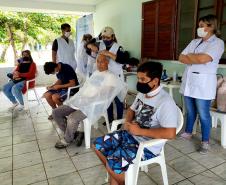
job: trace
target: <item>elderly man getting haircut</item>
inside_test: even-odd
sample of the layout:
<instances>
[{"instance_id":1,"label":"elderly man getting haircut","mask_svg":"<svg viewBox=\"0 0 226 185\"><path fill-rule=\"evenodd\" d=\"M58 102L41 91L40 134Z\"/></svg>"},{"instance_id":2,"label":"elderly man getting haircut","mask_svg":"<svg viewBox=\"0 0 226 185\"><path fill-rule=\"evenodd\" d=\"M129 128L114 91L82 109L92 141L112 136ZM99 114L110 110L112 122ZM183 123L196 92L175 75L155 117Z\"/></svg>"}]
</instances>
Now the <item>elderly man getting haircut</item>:
<instances>
[{"instance_id":1,"label":"elderly man getting haircut","mask_svg":"<svg viewBox=\"0 0 226 185\"><path fill-rule=\"evenodd\" d=\"M118 76L115 75L108 70L109 59L103 55L99 55L97 59L97 68L98 70L94 72L92 76L86 81L82 88L80 88L79 92L75 94L72 98L65 102L66 105L63 105L53 110L52 114L54 119L59 127L64 133L64 138L58 141L55 146L58 149L67 147L71 143L73 142L75 133L77 129L80 122L86 118L87 118L93 123L97 121L100 117L107 109L114 98L118 96L122 101L127 91L127 88L124 82L121 81ZM66 122L65 116L68 116Z\"/></svg>"}]
</instances>

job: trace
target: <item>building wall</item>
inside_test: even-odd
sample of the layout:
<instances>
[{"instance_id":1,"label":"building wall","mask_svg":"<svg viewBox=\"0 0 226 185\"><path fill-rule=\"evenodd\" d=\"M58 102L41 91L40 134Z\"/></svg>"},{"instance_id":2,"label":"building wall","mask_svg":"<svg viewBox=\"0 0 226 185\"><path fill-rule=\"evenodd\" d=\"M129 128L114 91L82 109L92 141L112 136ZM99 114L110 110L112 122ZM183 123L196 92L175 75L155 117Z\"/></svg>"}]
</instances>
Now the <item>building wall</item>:
<instances>
[{"instance_id":1,"label":"building wall","mask_svg":"<svg viewBox=\"0 0 226 185\"><path fill-rule=\"evenodd\" d=\"M141 34L142 28L141 30L142 24L142 3L149 0L107 0L97 5L96 10L94 14L94 31L95 35L99 34L104 26L110 26L114 28L116 36L118 40L119 44L123 46L125 50L128 50L134 58L135 57L140 58L141 54ZM182 75L185 66L176 61L160 61L163 65L166 70L168 75L171 76L175 71L180 76ZM136 78L133 77L128 79L129 87L135 90ZM221 65L219 69L218 68L218 72L226 76L226 65ZM180 103L180 98L179 94L176 94L177 99Z\"/></svg>"},{"instance_id":2,"label":"building wall","mask_svg":"<svg viewBox=\"0 0 226 185\"><path fill-rule=\"evenodd\" d=\"M99 34L104 26L110 26L114 28L116 36L118 40L119 44L123 46L125 50L128 50L131 54L131 55L135 57L140 58L141 54L141 39L142 5L143 2L147 2L149 0L107 0L97 5L96 10L94 14L94 31L95 35ZM184 69L184 65L174 61L159 61L163 63L165 69L167 69L169 75L172 75L175 70L180 76L182 74ZM226 65L221 65L218 72L226 76Z\"/></svg>"},{"instance_id":3,"label":"building wall","mask_svg":"<svg viewBox=\"0 0 226 185\"><path fill-rule=\"evenodd\" d=\"M98 35L103 27L106 26L110 26L114 28L119 44L120 44L132 53L132 55L139 58L140 57L141 39L141 30L142 2L145 2L145 0L107 0L109 1L104 1L101 3L97 5L96 10L94 14L94 29L95 35Z\"/></svg>"}]
</instances>

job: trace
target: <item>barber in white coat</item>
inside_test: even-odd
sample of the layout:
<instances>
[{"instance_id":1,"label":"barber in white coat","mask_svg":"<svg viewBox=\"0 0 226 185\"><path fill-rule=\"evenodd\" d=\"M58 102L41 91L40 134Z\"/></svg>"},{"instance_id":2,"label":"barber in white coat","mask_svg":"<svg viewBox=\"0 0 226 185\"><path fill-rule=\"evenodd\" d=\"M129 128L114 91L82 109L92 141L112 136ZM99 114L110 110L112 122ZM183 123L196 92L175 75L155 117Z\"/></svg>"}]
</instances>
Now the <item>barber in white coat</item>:
<instances>
[{"instance_id":1,"label":"barber in white coat","mask_svg":"<svg viewBox=\"0 0 226 185\"><path fill-rule=\"evenodd\" d=\"M185 132L180 137L187 139L191 139L192 135L192 130L198 113L201 124L202 136L201 146L198 151L202 154L206 154L208 152L209 144L209 140L211 128L211 121L210 110L211 100L215 99L216 91L217 80L216 75L217 70L219 61L224 51L224 42L217 37L219 33L217 26L217 21L216 16L212 15L207 15L199 19L199 27L197 30L198 39L193 39L190 43L179 56L179 62L186 64L186 67L183 76L180 91L184 96L184 99L186 111L186 125Z\"/></svg>"},{"instance_id":2,"label":"barber in white coat","mask_svg":"<svg viewBox=\"0 0 226 185\"><path fill-rule=\"evenodd\" d=\"M67 64L69 64L75 71L77 66L75 56L75 49L74 42L73 40L69 38L71 34L71 27L69 24L65 23L61 25L62 36L54 40L52 47L52 61L55 63L61 62Z\"/></svg>"},{"instance_id":3,"label":"barber in white coat","mask_svg":"<svg viewBox=\"0 0 226 185\"><path fill-rule=\"evenodd\" d=\"M101 33L102 42L100 40L99 49L100 54L104 55L110 58L109 64L108 69L109 67L109 71L113 72L116 75L120 77L123 82L124 80L124 78L122 66L124 64L128 61L129 56L117 42L117 40L114 31L111 27L104 27ZM121 119L123 115L123 102L116 97L114 100L115 103L117 108L117 119ZM108 109L108 114L109 120L111 123L114 119L113 112L113 104L111 104Z\"/></svg>"}]
</instances>

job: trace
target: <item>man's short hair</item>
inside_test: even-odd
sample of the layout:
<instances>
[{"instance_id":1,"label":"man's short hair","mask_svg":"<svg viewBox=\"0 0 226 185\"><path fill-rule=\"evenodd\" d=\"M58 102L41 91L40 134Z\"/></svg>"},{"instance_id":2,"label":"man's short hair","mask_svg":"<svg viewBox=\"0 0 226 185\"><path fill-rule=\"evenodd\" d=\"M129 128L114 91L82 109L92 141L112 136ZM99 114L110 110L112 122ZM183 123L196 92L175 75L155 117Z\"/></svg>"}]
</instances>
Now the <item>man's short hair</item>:
<instances>
[{"instance_id":1,"label":"man's short hair","mask_svg":"<svg viewBox=\"0 0 226 185\"><path fill-rule=\"evenodd\" d=\"M67 23L65 23L61 25L61 30L65 30L67 28L71 28L71 26Z\"/></svg>"},{"instance_id":2,"label":"man's short hair","mask_svg":"<svg viewBox=\"0 0 226 185\"><path fill-rule=\"evenodd\" d=\"M57 64L53 62L47 62L44 64L44 68L45 74L50 75L48 74L53 74L55 71L56 66L57 68Z\"/></svg>"},{"instance_id":3,"label":"man's short hair","mask_svg":"<svg viewBox=\"0 0 226 185\"><path fill-rule=\"evenodd\" d=\"M161 63L157 62L149 61L151 62L147 62L143 63L138 67L137 72L141 72L146 73L146 75L152 79L157 78L159 79L159 83L162 75L163 67L163 65Z\"/></svg>"}]
</instances>

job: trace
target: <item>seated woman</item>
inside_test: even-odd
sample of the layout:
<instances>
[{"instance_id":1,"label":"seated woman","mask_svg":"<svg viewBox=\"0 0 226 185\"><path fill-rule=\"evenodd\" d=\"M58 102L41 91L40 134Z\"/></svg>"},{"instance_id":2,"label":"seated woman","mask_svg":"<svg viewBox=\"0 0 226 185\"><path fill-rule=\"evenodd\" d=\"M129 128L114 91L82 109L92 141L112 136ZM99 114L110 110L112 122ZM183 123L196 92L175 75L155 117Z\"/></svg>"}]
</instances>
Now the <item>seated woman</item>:
<instances>
[{"instance_id":1,"label":"seated woman","mask_svg":"<svg viewBox=\"0 0 226 185\"><path fill-rule=\"evenodd\" d=\"M32 62L33 62L33 61L30 50L26 50L22 51L21 55L22 57L18 59L17 60L16 67L21 63L23 62L23 58L25 57L29 57ZM13 73L8 73L7 76L11 79L13 77Z\"/></svg>"},{"instance_id":2,"label":"seated woman","mask_svg":"<svg viewBox=\"0 0 226 185\"><path fill-rule=\"evenodd\" d=\"M3 92L12 103L13 104L11 108L9 109L12 110L18 106L18 110L20 111L24 109L24 103L22 94L26 92L26 80L30 80L34 78L35 78L36 72L36 65L33 61L32 57L23 57L23 58L22 62L18 64L18 65L10 77L11 79L8 83L3 86ZM34 82L29 84L29 87L34 87Z\"/></svg>"}]
</instances>

